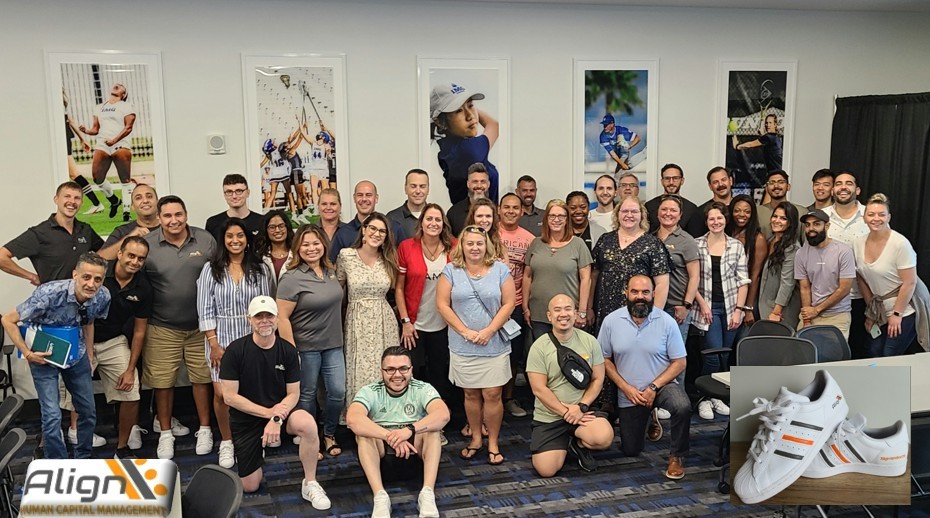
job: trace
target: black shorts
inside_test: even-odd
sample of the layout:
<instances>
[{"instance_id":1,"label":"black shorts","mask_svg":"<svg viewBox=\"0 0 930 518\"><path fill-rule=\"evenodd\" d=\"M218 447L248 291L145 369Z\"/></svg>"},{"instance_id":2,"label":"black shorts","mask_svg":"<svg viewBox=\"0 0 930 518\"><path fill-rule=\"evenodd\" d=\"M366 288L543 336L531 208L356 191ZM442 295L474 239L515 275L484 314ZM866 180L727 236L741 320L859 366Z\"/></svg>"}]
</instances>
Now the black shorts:
<instances>
[{"instance_id":1,"label":"black shorts","mask_svg":"<svg viewBox=\"0 0 930 518\"><path fill-rule=\"evenodd\" d=\"M568 423L561 419L550 423L544 423L534 420L532 424L531 443L530 448L532 454L542 453L547 451L560 450L568 451L570 441L574 436L574 432L577 426Z\"/></svg>"},{"instance_id":2,"label":"black shorts","mask_svg":"<svg viewBox=\"0 0 930 518\"><path fill-rule=\"evenodd\" d=\"M262 445L262 435L269 420L262 418L255 417L247 421L231 421L230 423L239 476L243 478L253 473L264 465L264 449ZM287 419L281 425L282 434L286 429ZM293 412L304 411L296 408Z\"/></svg>"},{"instance_id":3,"label":"black shorts","mask_svg":"<svg viewBox=\"0 0 930 518\"><path fill-rule=\"evenodd\" d=\"M291 174L291 179L295 185L302 184L305 180L304 172L302 168L297 169L292 169Z\"/></svg>"}]
</instances>

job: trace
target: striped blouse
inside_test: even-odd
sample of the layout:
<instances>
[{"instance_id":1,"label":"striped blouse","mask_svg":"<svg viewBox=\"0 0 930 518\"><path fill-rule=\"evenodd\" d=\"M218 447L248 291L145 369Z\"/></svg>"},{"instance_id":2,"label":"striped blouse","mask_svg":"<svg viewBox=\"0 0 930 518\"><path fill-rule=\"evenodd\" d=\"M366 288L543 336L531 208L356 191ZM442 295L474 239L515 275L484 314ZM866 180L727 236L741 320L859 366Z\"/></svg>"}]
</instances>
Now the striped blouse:
<instances>
[{"instance_id":1,"label":"striped blouse","mask_svg":"<svg viewBox=\"0 0 930 518\"><path fill-rule=\"evenodd\" d=\"M247 315L247 308L253 298L260 295L274 296L269 280L271 276L267 267L262 264L262 274L249 280L246 276L235 284L227 269L221 283L216 282L211 271L211 264L205 264L197 281L197 310L199 318L199 330L204 331L215 329L219 345L224 349L234 340L251 333L251 328Z\"/></svg>"}]
</instances>

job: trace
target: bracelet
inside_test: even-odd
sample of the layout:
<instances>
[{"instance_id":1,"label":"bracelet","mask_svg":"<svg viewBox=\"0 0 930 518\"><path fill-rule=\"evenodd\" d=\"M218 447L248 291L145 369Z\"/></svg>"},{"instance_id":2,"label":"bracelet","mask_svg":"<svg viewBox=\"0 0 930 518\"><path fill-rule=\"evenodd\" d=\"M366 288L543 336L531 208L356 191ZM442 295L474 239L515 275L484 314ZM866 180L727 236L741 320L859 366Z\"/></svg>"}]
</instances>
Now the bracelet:
<instances>
[{"instance_id":1,"label":"bracelet","mask_svg":"<svg viewBox=\"0 0 930 518\"><path fill-rule=\"evenodd\" d=\"M212 335L214 336L207 336L207 340L216 340L218 344L218 339L216 335Z\"/></svg>"},{"instance_id":2,"label":"bracelet","mask_svg":"<svg viewBox=\"0 0 930 518\"><path fill-rule=\"evenodd\" d=\"M566 407L566 411L563 413L562 417L564 420L564 418L570 410L570 408Z\"/></svg>"}]
</instances>

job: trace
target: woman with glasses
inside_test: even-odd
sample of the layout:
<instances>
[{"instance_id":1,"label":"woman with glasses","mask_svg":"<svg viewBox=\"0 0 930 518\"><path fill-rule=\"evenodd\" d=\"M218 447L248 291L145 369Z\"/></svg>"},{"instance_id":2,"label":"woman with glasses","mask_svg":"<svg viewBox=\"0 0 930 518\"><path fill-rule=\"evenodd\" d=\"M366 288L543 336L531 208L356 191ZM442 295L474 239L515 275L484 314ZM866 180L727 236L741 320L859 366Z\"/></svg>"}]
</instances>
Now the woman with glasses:
<instances>
[{"instance_id":1,"label":"woman with glasses","mask_svg":"<svg viewBox=\"0 0 930 518\"><path fill-rule=\"evenodd\" d=\"M466 225L475 225L481 227L486 231L490 241L491 249L496 258L503 261L506 257L506 247L502 244L499 232L500 222L497 207L489 198L480 198L473 201L469 209L466 219Z\"/></svg>"},{"instance_id":2,"label":"woman with glasses","mask_svg":"<svg viewBox=\"0 0 930 518\"><path fill-rule=\"evenodd\" d=\"M253 252L251 237L244 221L238 218L230 218L222 225L223 246L218 246L212 260L205 264L197 281L197 309L200 330L205 333L205 358L210 367L214 390L213 405L222 439L219 448L219 464L227 469L234 465L234 449L229 419L229 406L225 403L219 376L220 364L226 348L233 341L252 332L247 315L248 305L253 298L262 295L271 296L273 283L270 272Z\"/></svg>"},{"instance_id":3,"label":"woman with glasses","mask_svg":"<svg viewBox=\"0 0 930 518\"><path fill-rule=\"evenodd\" d=\"M263 221L262 230L257 239L256 253L273 275L273 281L279 281L287 270L287 264L291 262L292 256L291 249L294 233L286 213L278 208L265 214Z\"/></svg>"},{"instance_id":4,"label":"woman with glasses","mask_svg":"<svg viewBox=\"0 0 930 518\"><path fill-rule=\"evenodd\" d=\"M799 288L795 279L794 270L795 255L802 243L798 210L791 202L783 201L775 207L770 218L772 236L768 244L768 254L761 273L759 301L759 316L765 319L782 322L795 329L799 326L800 302Z\"/></svg>"},{"instance_id":5,"label":"woman with glasses","mask_svg":"<svg viewBox=\"0 0 930 518\"><path fill-rule=\"evenodd\" d=\"M321 374L326 392L326 401L322 423L324 443L320 449L332 457L342 452L335 438L336 426L345 406L346 384L346 369L341 309L344 296L343 289L336 277L336 270L329 258L329 243L323 230L319 227L306 225L299 229L292 245L292 258L287 266L287 271L281 279L277 291L279 337L296 346L300 359L301 381L298 406L317 418L317 394L318 384Z\"/></svg>"},{"instance_id":6,"label":"woman with glasses","mask_svg":"<svg viewBox=\"0 0 930 518\"><path fill-rule=\"evenodd\" d=\"M437 286L437 308L449 327L448 334L450 353L449 380L465 391L465 409L472 441L459 453L463 459L471 459L482 449L482 422L486 426L488 433L488 463L499 466L504 460L498 441L503 415L502 388L511 378L510 356L511 344L500 331L512 314L515 298L514 281L507 266L496 258L489 245L487 231L482 227L471 225L465 228L452 252L451 263L446 266Z\"/></svg>"},{"instance_id":7,"label":"woman with glasses","mask_svg":"<svg viewBox=\"0 0 930 518\"><path fill-rule=\"evenodd\" d=\"M523 317L532 330L534 340L548 333L552 327L547 318L548 301L557 294L566 294L578 303L575 326L583 328L587 323L587 312L591 282L591 254L583 241L572 234L568 221L568 207L562 200L554 199L548 203L543 216L542 236L534 239L526 253L523 277Z\"/></svg>"},{"instance_id":8,"label":"woman with glasses","mask_svg":"<svg viewBox=\"0 0 930 518\"><path fill-rule=\"evenodd\" d=\"M345 322L346 363L347 381L346 394L351 400L361 387L381 379L380 370L380 357L385 348L398 344L399 334L398 324L392 309L385 298L388 291L394 288L398 274L396 251L389 222L383 214L374 212L364 220L353 245L340 251L337 261L337 278L347 289L347 309Z\"/></svg>"},{"instance_id":9,"label":"woman with glasses","mask_svg":"<svg viewBox=\"0 0 930 518\"><path fill-rule=\"evenodd\" d=\"M726 231L729 236L738 240L744 247L747 258L748 275L751 282L748 288L748 292L745 302L746 309L743 322L747 326L751 326L755 320L755 307L758 303L759 289L762 271L768 252L768 245L759 225L757 208L753 200L750 196L744 194L734 196L729 206L730 216Z\"/></svg>"}]
</instances>

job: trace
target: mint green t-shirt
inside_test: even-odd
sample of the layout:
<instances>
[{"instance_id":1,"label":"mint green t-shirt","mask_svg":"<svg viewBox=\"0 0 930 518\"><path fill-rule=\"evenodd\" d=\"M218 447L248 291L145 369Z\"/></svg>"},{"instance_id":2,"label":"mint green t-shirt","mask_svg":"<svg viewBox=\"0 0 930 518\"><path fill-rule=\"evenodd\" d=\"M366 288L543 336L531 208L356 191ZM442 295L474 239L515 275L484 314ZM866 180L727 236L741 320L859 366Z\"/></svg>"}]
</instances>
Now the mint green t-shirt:
<instances>
[{"instance_id":1,"label":"mint green t-shirt","mask_svg":"<svg viewBox=\"0 0 930 518\"><path fill-rule=\"evenodd\" d=\"M568 404L575 404L581 400L585 390L575 388L565 377L562 373L558 363L557 351L547 333L539 338L533 343L529 352L526 364L526 372L540 373L547 375L547 386L561 402ZM604 360L600 345L594 336L574 328L571 339L567 342L561 344L576 352L592 366L604 364ZM535 402L533 420L545 423L551 423L562 419L562 417L552 412L537 398Z\"/></svg>"},{"instance_id":2,"label":"mint green t-shirt","mask_svg":"<svg viewBox=\"0 0 930 518\"><path fill-rule=\"evenodd\" d=\"M388 429L400 428L418 421L427 415L427 407L433 400L441 398L438 393L429 383L412 378L407 390L403 394L396 396L391 395L386 388L383 381L376 382L365 386L360 389L353 401L361 403L368 411L368 417L377 424Z\"/></svg>"}]
</instances>

